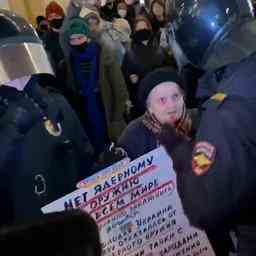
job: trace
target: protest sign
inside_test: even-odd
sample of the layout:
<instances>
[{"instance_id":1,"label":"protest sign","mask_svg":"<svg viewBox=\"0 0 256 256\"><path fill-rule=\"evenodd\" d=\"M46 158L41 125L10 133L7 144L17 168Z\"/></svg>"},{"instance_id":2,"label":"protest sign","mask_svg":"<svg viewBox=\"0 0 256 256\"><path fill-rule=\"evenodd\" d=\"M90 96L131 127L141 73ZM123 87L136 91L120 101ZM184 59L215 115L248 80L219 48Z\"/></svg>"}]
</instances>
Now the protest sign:
<instances>
[{"instance_id":1,"label":"protest sign","mask_svg":"<svg viewBox=\"0 0 256 256\"><path fill-rule=\"evenodd\" d=\"M172 166L172 161L162 147L147 154L128 164L128 160L124 160L83 181L78 184L79 189L68 195L42 208L44 213L74 208L81 208L88 212L96 221L99 227L101 237L103 256L138 256L142 255L149 256L157 255L162 256L213 256L215 255L207 238L206 234L202 231L190 226L188 220L184 214L180 200L176 188L176 176Z\"/></svg>"}]
</instances>

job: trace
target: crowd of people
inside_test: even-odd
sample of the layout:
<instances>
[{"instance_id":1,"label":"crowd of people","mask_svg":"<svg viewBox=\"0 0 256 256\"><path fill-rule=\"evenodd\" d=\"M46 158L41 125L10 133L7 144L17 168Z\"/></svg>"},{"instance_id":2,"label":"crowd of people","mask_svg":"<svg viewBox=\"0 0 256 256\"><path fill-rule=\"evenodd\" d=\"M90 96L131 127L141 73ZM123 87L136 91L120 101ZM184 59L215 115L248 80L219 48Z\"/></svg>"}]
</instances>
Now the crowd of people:
<instances>
[{"instance_id":1,"label":"crowd of people","mask_svg":"<svg viewBox=\"0 0 256 256\"><path fill-rule=\"evenodd\" d=\"M253 131L255 120L255 75L256 27L252 2L243 0L187 1L152 0L143 4L133 0L107 0L103 7L100 0L71 0L66 12L56 1L49 2L45 10L45 15L36 17L36 30L22 18L4 10L0 10L0 150L0 198L2 205L0 216L0 246L22 242L22 250L30 255L28 240L39 245L42 238L48 245L57 232L61 244L56 243L52 254L45 248L40 253L52 255L101 255L99 236L96 225L89 215L78 211L42 216L41 207L75 190L76 183L127 156L133 160L163 145L172 159L177 176L178 191L186 214L192 225L205 230L217 256L228 256L231 251L236 251L239 256L256 256L256 228L254 222L256 191L256 176L253 170L256 162L255 147L256 137ZM73 230L81 240L73 241L66 230ZM65 247L66 239L71 239L72 248ZM235 230L236 244L229 234Z\"/></svg>"}]
</instances>

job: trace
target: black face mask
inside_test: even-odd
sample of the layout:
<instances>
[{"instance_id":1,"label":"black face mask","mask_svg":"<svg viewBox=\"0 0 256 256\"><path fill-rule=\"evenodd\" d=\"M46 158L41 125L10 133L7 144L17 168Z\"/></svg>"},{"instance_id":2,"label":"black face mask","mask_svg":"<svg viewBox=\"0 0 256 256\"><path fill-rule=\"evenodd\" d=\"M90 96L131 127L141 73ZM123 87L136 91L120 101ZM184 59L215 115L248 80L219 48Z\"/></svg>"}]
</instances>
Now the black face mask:
<instances>
[{"instance_id":1,"label":"black face mask","mask_svg":"<svg viewBox=\"0 0 256 256\"><path fill-rule=\"evenodd\" d=\"M86 48L87 50L88 43L86 42L82 43L84 44L76 45L71 45L72 49L73 49L78 52L81 53L85 52Z\"/></svg>"},{"instance_id":2,"label":"black face mask","mask_svg":"<svg viewBox=\"0 0 256 256\"><path fill-rule=\"evenodd\" d=\"M40 25L40 30L43 31L47 31L48 30L48 26L46 25Z\"/></svg>"},{"instance_id":3,"label":"black face mask","mask_svg":"<svg viewBox=\"0 0 256 256\"><path fill-rule=\"evenodd\" d=\"M144 41L150 40L152 35L152 32L151 31L147 29L142 29L144 30L140 30L136 32L135 33L133 37L134 41L137 43L142 43Z\"/></svg>"},{"instance_id":4,"label":"black face mask","mask_svg":"<svg viewBox=\"0 0 256 256\"><path fill-rule=\"evenodd\" d=\"M54 19L50 21L50 25L51 27L56 29L60 29L63 23L63 20L65 19Z\"/></svg>"}]
</instances>

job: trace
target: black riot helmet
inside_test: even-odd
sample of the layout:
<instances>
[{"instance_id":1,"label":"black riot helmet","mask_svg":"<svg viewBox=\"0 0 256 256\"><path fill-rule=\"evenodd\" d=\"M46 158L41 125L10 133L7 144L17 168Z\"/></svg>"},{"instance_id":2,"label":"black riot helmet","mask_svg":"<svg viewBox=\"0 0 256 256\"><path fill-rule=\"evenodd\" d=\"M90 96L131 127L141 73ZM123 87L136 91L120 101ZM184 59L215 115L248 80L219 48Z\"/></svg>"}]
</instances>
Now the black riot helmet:
<instances>
[{"instance_id":1,"label":"black riot helmet","mask_svg":"<svg viewBox=\"0 0 256 256\"><path fill-rule=\"evenodd\" d=\"M33 27L23 18L9 11L0 9L0 78L0 85L10 81L18 79L22 77L29 76L35 74L45 73L49 74L53 74L51 66L41 41L38 36Z\"/></svg>"},{"instance_id":2,"label":"black riot helmet","mask_svg":"<svg viewBox=\"0 0 256 256\"><path fill-rule=\"evenodd\" d=\"M256 28L255 24L251 25L249 24L254 23L252 3L248 0L169 0L173 3L169 7L170 22L168 26L169 39L172 49L174 44L179 47L179 52L183 53L183 57L179 54L179 58L185 59L197 67L205 70L214 69L218 67L240 59L250 53L256 50L256 43L253 35L256 35Z\"/></svg>"}]
</instances>

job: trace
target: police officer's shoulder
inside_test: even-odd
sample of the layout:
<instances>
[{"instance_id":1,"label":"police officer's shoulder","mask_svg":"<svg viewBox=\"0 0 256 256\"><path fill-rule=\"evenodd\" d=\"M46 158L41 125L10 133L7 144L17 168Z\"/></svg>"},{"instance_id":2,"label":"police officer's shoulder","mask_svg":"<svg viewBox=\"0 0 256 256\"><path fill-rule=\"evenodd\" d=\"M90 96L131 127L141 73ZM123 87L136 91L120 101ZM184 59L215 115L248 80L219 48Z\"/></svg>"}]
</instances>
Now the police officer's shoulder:
<instances>
[{"instance_id":1,"label":"police officer's shoulder","mask_svg":"<svg viewBox=\"0 0 256 256\"><path fill-rule=\"evenodd\" d=\"M60 92L56 89L51 87L47 87L46 89L45 87L47 94L48 102L53 104L59 108L63 109L64 110L65 108L65 111L70 109L69 103L68 102L62 93Z\"/></svg>"},{"instance_id":2,"label":"police officer's shoulder","mask_svg":"<svg viewBox=\"0 0 256 256\"><path fill-rule=\"evenodd\" d=\"M223 105L228 99L229 98L228 95L222 92L219 92L215 94L203 104L203 108L206 109L212 109L216 110L220 109Z\"/></svg>"}]
</instances>

